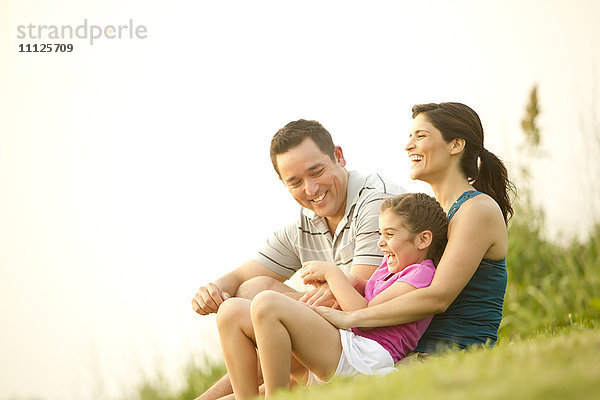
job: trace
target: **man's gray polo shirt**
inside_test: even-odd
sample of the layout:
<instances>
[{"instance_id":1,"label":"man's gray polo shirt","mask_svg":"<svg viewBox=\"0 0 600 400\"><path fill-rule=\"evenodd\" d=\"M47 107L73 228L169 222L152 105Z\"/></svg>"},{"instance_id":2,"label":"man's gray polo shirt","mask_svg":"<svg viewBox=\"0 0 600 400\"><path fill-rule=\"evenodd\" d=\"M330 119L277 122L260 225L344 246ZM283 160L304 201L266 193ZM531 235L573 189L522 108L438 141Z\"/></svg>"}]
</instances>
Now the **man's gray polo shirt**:
<instances>
[{"instance_id":1,"label":"man's gray polo shirt","mask_svg":"<svg viewBox=\"0 0 600 400\"><path fill-rule=\"evenodd\" d=\"M379 238L378 229L378 217L382 201L404 191L396 185L377 174L372 174L365 177L354 171L350 171L347 192L347 201L345 215L338 225L333 238L330 233L325 219L310 210L301 207L299 220L274 233L263 248L256 256L254 260L275 272L289 278L305 263L315 260L331 262L348 272L352 265L363 265L380 266L383 256L377 244Z\"/></svg>"}]
</instances>

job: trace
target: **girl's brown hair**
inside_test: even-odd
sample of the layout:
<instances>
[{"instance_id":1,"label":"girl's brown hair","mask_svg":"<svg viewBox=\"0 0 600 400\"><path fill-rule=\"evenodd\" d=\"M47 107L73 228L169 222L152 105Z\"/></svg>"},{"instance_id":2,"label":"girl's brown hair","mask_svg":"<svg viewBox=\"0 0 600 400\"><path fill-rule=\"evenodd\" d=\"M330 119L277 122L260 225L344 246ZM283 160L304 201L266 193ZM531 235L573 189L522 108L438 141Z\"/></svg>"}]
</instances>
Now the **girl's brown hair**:
<instances>
[{"instance_id":1,"label":"girl's brown hair","mask_svg":"<svg viewBox=\"0 0 600 400\"><path fill-rule=\"evenodd\" d=\"M381 207L381 212L390 210L402 218L403 225L411 234L411 239L415 237L418 233L428 230L432 232L432 242L428 249L427 256L430 259L437 265L445 248L447 241L447 237L448 219L443 209L436 199L423 193L406 193L385 200Z\"/></svg>"}]
</instances>

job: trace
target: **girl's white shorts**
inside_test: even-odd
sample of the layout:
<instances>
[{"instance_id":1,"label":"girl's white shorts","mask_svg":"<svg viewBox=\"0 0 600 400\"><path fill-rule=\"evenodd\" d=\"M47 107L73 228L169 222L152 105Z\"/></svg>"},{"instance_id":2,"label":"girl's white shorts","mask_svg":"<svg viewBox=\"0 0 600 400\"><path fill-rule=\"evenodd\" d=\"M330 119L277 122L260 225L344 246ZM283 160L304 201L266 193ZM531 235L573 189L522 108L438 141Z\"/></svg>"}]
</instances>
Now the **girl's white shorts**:
<instances>
[{"instance_id":1,"label":"girl's white shorts","mask_svg":"<svg viewBox=\"0 0 600 400\"><path fill-rule=\"evenodd\" d=\"M339 376L353 376L361 374L370 375L383 375L396 370L391 356L387 350L374 340L359 336L355 334L350 330L345 330L339 329L342 348L342 352L334 377ZM325 382L309 371L307 386Z\"/></svg>"}]
</instances>

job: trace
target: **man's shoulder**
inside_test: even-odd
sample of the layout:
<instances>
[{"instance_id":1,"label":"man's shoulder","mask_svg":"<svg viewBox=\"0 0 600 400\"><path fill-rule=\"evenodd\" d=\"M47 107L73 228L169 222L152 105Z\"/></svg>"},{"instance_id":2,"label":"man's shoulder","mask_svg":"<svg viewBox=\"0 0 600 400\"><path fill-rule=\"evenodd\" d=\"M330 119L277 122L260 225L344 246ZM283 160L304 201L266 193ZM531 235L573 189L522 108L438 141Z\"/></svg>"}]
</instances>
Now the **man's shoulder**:
<instances>
[{"instance_id":1,"label":"man's shoulder","mask_svg":"<svg viewBox=\"0 0 600 400\"><path fill-rule=\"evenodd\" d=\"M380 174L374 173L373 174L361 176L361 184L356 196L353 201L352 212L355 216L361 215L368 218L376 218L379 214L382 202L387 199L405 191L395 183Z\"/></svg>"},{"instance_id":2,"label":"man's shoulder","mask_svg":"<svg viewBox=\"0 0 600 400\"><path fill-rule=\"evenodd\" d=\"M406 192L405 190L394 182L393 181L378 173L371 173L371 174L362 176L362 186L358 194L359 201L369 201L378 198L385 198L392 197L398 194Z\"/></svg>"}]
</instances>

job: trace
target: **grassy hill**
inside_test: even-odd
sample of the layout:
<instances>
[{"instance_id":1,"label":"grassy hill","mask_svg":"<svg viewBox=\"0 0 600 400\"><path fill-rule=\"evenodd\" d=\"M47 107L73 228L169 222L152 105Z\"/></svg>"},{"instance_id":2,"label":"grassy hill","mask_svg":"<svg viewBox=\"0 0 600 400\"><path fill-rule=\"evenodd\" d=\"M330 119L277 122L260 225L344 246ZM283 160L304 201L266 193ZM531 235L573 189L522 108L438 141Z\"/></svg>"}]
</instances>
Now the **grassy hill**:
<instances>
[{"instance_id":1,"label":"grassy hill","mask_svg":"<svg viewBox=\"0 0 600 400\"><path fill-rule=\"evenodd\" d=\"M423 399L546 399L600 399L600 325L597 321L586 326L576 325L551 333L538 334L533 337L515 342L506 342L492 349L473 350L468 352L456 352L434 357L424 363L420 362L402 367L397 372L381 377L362 376L357 378L337 380L328 385L307 390L296 390L278 393L277 400L306 399L314 400L337 399L351 400L416 398Z\"/></svg>"}]
</instances>

